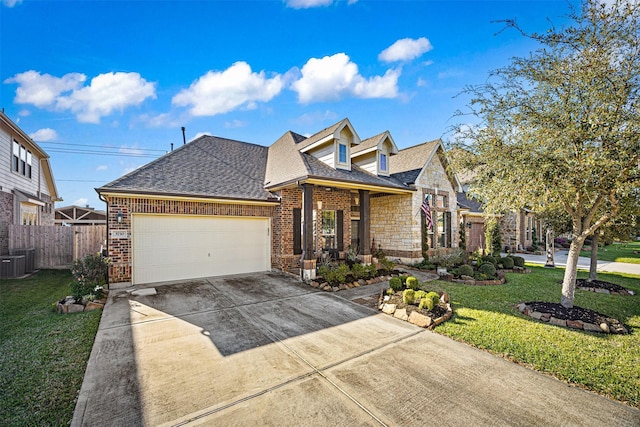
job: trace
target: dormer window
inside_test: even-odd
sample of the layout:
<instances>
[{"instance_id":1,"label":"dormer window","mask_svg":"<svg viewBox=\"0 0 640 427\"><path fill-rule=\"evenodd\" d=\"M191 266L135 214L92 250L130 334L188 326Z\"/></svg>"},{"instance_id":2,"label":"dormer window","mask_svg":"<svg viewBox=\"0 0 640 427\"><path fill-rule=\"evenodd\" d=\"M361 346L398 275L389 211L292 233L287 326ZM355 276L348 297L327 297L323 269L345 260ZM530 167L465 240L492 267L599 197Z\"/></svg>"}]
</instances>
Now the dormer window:
<instances>
[{"instance_id":1,"label":"dormer window","mask_svg":"<svg viewBox=\"0 0 640 427\"><path fill-rule=\"evenodd\" d=\"M338 145L338 162L342 164L347 164L347 148L346 144L340 143Z\"/></svg>"},{"instance_id":2,"label":"dormer window","mask_svg":"<svg viewBox=\"0 0 640 427\"><path fill-rule=\"evenodd\" d=\"M387 159L387 155L382 153L380 153L380 171L386 172L387 170L388 172Z\"/></svg>"}]
</instances>

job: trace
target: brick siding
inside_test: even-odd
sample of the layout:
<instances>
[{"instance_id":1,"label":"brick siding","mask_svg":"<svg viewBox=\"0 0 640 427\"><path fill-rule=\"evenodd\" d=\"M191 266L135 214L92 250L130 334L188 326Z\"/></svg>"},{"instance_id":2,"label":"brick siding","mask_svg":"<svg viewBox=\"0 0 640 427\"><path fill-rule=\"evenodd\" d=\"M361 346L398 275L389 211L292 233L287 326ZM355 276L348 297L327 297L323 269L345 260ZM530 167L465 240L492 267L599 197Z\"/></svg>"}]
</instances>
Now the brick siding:
<instances>
[{"instance_id":1,"label":"brick siding","mask_svg":"<svg viewBox=\"0 0 640 427\"><path fill-rule=\"evenodd\" d=\"M0 191L0 255L8 255L9 248L8 247L8 225L13 223L13 211L14 209L13 194Z\"/></svg>"}]
</instances>

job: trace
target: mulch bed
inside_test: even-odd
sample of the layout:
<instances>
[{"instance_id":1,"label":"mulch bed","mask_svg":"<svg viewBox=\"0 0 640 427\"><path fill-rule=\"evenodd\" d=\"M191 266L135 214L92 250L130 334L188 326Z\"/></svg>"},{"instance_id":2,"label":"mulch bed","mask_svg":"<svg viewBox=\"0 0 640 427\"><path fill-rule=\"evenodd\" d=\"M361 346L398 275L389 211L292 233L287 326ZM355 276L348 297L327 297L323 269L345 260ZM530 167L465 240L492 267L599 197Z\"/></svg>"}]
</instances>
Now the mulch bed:
<instances>
[{"instance_id":1,"label":"mulch bed","mask_svg":"<svg viewBox=\"0 0 640 427\"><path fill-rule=\"evenodd\" d=\"M598 292L621 295L634 295L634 292L619 285L610 282L598 280L589 281L586 279L576 279L576 287L580 289L594 292Z\"/></svg>"},{"instance_id":2,"label":"mulch bed","mask_svg":"<svg viewBox=\"0 0 640 427\"><path fill-rule=\"evenodd\" d=\"M622 323L616 319L586 308L578 307L566 308L558 303L534 301L522 303L518 305L518 309L524 314L533 318L559 326L563 326L575 329L580 329L591 332L599 332L619 334L627 334L628 330L624 327Z\"/></svg>"}]
</instances>

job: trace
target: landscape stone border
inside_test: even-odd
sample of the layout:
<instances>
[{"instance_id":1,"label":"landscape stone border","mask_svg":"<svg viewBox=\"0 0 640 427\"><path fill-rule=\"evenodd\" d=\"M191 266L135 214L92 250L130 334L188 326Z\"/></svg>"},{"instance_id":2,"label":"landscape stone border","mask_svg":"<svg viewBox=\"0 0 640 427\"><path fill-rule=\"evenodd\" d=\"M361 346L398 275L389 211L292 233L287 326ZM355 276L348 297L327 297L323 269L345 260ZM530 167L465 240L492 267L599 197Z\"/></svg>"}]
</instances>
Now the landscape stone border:
<instances>
[{"instance_id":1,"label":"landscape stone border","mask_svg":"<svg viewBox=\"0 0 640 427\"><path fill-rule=\"evenodd\" d=\"M441 297L441 302L446 304L447 311L444 315L434 319L417 311L412 311L409 315L406 308L397 308L396 304L385 303L382 299L382 293L379 303L379 310L386 314L391 315L396 318L413 324L423 328L432 329L450 319L451 319L453 312L449 300L448 294L444 293Z\"/></svg>"},{"instance_id":2,"label":"landscape stone border","mask_svg":"<svg viewBox=\"0 0 640 427\"><path fill-rule=\"evenodd\" d=\"M578 286L577 289L593 292L614 295L633 296L636 294L631 290L626 289L623 291L610 291L610 290L598 287L582 287Z\"/></svg>"},{"instance_id":3,"label":"landscape stone border","mask_svg":"<svg viewBox=\"0 0 640 427\"><path fill-rule=\"evenodd\" d=\"M390 280L392 276L379 276L374 278L366 280L360 279L357 281L341 284L338 286L332 286L326 282L311 281L310 284L312 287L328 292L337 292L341 290L351 289L357 287L365 286Z\"/></svg>"},{"instance_id":4,"label":"landscape stone border","mask_svg":"<svg viewBox=\"0 0 640 427\"><path fill-rule=\"evenodd\" d=\"M580 320L570 320L558 319L554 317L549 313L543 313L535 311L529 307L526 303L521 303L516 306L520 312L529 317L558 326L590 332L595 332L617 334L627 334L628 330L624 326L620 325L616 327L608 323L603 322L598 325L584 322Z\"/></svg>"}]
</instances>

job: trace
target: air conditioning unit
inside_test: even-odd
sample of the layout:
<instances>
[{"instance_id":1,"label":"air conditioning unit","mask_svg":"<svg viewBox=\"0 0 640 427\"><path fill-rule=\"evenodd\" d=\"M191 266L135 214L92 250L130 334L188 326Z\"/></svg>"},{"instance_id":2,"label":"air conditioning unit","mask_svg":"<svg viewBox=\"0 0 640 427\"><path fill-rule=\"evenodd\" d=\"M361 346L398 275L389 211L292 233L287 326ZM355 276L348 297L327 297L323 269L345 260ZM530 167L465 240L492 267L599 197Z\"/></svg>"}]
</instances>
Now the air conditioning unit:
<instances>
[{"instance_id":1,"label":"air conditioning unit","mask_svg":"<svg viewBox=\"0 0 640 427\"><path fill-rule=\"evenodd\" d=\"M0 278L13 278L20 277L25 275L25 255L20 255L18 256L0 256Z\"/></svg>"},{"instance_id":2,"label":"air conditioning unit","mask_svg":"<svg viewBox=\"0 0 640 427\"><path fill-rule=\"evenodd\" d=\"M35 272L35 248L26 248L24 249L11 249L8 253L12 256L16 256L25 255L25 267L24 272L28 274Z\"/></svg>"}]
</instances>

